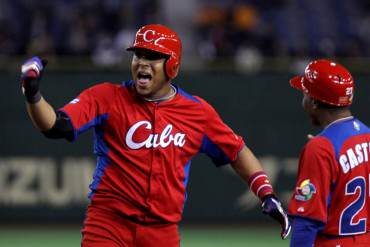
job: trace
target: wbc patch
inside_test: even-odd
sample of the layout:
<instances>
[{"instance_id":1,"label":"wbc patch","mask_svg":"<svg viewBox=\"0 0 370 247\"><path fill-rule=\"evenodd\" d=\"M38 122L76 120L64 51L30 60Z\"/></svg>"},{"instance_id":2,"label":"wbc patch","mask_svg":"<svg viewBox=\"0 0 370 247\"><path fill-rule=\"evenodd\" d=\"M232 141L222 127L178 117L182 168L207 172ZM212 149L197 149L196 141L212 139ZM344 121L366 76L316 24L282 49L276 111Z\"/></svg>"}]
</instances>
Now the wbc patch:
<instances>
[{"instance_id":1,"label":"wbc patch","mask_svg":"<svg viewBox=\"0 0 370 247\"><path fill-rule=\"evenodd\" d=\"M299 201L307 201L311 199L314 193L316 193L316 189L314 185L310 182L310 179L305 179L307 180L302 181L299 187L296 188L296 192L295 199Z\"/></svg>"},{"instance_id":2,"label":"wbc patch","mask_svg":"<svg viewBox=\"0 0 370 247\"><path fill-rule=\"evenodd\" d=\"M75 104L79 102L81 100L78 98L77 98L73 99L73 100L68 103L70 104Z\"/></svg>"}]
</instances>

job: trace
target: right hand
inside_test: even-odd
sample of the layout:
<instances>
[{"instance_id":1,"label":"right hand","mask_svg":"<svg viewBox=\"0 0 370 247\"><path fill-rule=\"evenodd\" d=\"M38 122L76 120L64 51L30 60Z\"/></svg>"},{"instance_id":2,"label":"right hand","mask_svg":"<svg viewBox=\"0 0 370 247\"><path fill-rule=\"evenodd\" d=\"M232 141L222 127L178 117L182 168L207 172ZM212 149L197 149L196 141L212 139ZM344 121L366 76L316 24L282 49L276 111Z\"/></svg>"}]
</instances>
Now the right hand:
<instances>
[{"instance_id":1,"label":"right hand","mask_svg":"<svg viewBox=\"0 0 370 247\"><path fill-rule=\"evenodd\" d=\"M42 59L42 61L39 57L35 56L25 61L21 68L21 75L22 91L26 98L29 103L33 103L37 102L41 99L41 95L39 91L39 85L43 70L47 64L47 60Z\"/></svg>"},{"instance_id":2,"label":"right hand","mask_svg":"<svg viewBox=\"0 0 370 247\"><path fill-rule=\"evenodd\" d=\"M288 218L287 213L286 213L281 205L281 202L273 195L267 195L263 200L262 207L262 211L263 213L268 215L277 221L278 221L281 226L281 238L285 240L288 236L291 230L291 225Z\"/></svg>"}]
</instances>

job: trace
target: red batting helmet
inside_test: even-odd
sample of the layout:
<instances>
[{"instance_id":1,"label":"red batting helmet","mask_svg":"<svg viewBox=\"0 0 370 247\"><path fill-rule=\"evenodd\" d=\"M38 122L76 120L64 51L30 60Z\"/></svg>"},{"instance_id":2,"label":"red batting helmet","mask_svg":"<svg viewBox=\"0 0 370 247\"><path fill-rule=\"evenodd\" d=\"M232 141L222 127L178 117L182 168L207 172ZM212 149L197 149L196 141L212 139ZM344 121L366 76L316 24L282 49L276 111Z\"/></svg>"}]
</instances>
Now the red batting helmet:
<instances>
[{"instance_id":1,"label":"red batting helmet","mask_svg":"<svg viewBox=\"0 0 370 247\"><path fill-rule=\"evenodd\" d=\"M168 77L172 79L176 76L177 68L180 64L182 47L181 41L178 35L172 30L162 25L156 24L151 24L142 27L137 31L135 39L133 45L126 49L129 51L134 50L138 48L141 48L150 50L165 54L169 56L165 64L165 71Z\"/></svg>"},{"instance_id":2,"label":"red batting helmet","mask_svg":"<svg viewBox=\"0 0 370 247\"><path fill-rule=\"evenodd\" d=\"M311 97L319 101L336 106L346 106L351 105L354 91L354 81L352 76L346 68L339 64L326 59L321 59L310 62L305 69L304 76L296 76L290 80L290 85L295 88L307 94Z\"/></svg>"}]
</instances>

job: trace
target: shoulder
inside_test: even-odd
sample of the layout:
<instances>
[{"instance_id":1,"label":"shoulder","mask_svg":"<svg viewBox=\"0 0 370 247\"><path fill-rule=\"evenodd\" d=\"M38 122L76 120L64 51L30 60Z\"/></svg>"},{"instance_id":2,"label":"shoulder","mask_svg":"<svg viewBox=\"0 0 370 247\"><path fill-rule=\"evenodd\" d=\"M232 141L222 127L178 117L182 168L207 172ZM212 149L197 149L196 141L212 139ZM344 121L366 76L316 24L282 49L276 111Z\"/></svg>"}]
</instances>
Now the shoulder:
<instances>
[{"instance_id":1,"label":"shoulder","mask_svg":"<svg viewBox=\"0 0 370 247\"><path fill-rule=\"evenodd\" d=\"M331 141L327 138L323 136L317 136L309 140L306 144L306 146L311 148L324 147L322 148L329 146L327 145L331 145Z\"/></svg>"},{"instance_id":2,"label":"shoulder","mask_svg":"<svg viewBox=\"0 0 370 247\"><path fill-rule=\"evenodd\" d=\"M334 153L334 147L331 141L327 138L323 136L317 136L308 141L305 146L303 151L307 154L307 153L310 155L315 155L325 153L330 154Z\"/></svg>"},{"instance_id":3,"label":"shoulder","mask_svg":"<svg viewBox=\"0 0 370 247\"><path fill-rule=\"evenodd\" d=\"M178 91L178 92L182 97L185 100L190 104L197 108L199 108L200 111L201 109L204 113L209 115L210 114L212 115L216 114L217 116L217 113L213 106L204 99L199 96L196 95L192 95L186 92L177 86L175 85L177 87Z\"/></svg>"},{"instance_id":4,"label":"shoulder","mask_svg":"<svg viewBox=\"0 0 370 247\"><path fill-rule=\"evenodd\" d=\"M209 118L213 118L218 117L219 119L219 115L215 108L208 102L202 98L201 98L198 96L193 96L198 99L204 112Z\"/></svg>"},{"instance_id":5,"label":"shoulder","mask_svg":"<svg viewBox=\"0 0 370 247\"><path fill-rule=\"evenodd\" d=\"M119 84L117 84L109 82L103 82L92 86L92 87L85 89L82 94L85 94L93 99L98 101L101 100L112 100L117 94L121 87Z\"/></svg>"},{"instance_id":6,"label":"shoulder","mask_svg":"<svg viewBox=\"0 0 370 247\"><path fill-rule=\"evenodd\" d=\"M90 91L88 92L93 93L102 94L115 92L116 90L120 88L120 85L110 82L103 82L94 85L86 90L86 91Z\"/></svg>"},{"instance_id":7,"label":"shoulder","mask_svg":"<svg viewBox=\"0 0 370 247\"><path fill-rule=\"evenodd\" d=\"M205 111L207 111L216 112L216 111L212 105L204 99L198 96L197 96L193 95L195 96L191 96L197 100L197 101Z\"/></svg>"},{"instance_id":8,"label":"shoulder","mask_svg":"<svg viewBox=\"0 0 370 247\"><path fill-rule=\"evenodd\" d=\"M190 94L185 91L175 84L173 84L176 88L178 90L178 94L182 96L185 99L190 102L192 102L196 104L200 104L202 103L200 99L200 97L193 95Z\"/></svg>"},{"instance_id":9,"label":"shoulder","mask_svg":"<svg viewBox=\"0 0 370 247\"><path fill-rule=\"evenodd\" d=\"M210 106L205 100L198 96L194 95L192 95L186 92L180 88L176 85L175 85L178 91L178 93L181 97L182 98L182 102L187 102L187 104L193 105L193 106L198 108L198 107L202 109L208 108Z\"/></svg>"}]
</instances>

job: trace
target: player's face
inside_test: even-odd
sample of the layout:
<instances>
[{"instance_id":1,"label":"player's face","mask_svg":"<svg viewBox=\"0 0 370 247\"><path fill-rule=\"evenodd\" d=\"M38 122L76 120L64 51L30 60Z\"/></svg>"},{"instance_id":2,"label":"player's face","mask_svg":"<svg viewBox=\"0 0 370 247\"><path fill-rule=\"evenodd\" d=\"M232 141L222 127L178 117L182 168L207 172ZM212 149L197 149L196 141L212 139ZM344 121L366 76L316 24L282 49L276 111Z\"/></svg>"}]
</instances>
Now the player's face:
<instances>
[{"instance_id":1,"label":"player's face","mask_svg":"<svg viewBox=\"0 0 370 247\"><path fill-rule=\"evenodd\" d=\"M144 49L136 49L133 57L131 65L131 69L132 75L137 93L142 96L146 98L157 99L166 96L170 90L170 86L169 81L166 76L164 70L164 66L166 59L165 55L160 53Z\"/></svg>"},{"instance_id":2,"label":"player's face","mask_svg":"<svg viewBox=\"0 0 370 247\"><path fill-rule=\"evenodd\" d=\"M308 94L304 93L303 95L302 106L309 116L313 125L317 126L321 125L320 124L318 117L318 114L317 107L314 103L314 101Z\"/></svg>"}]
</instances>

